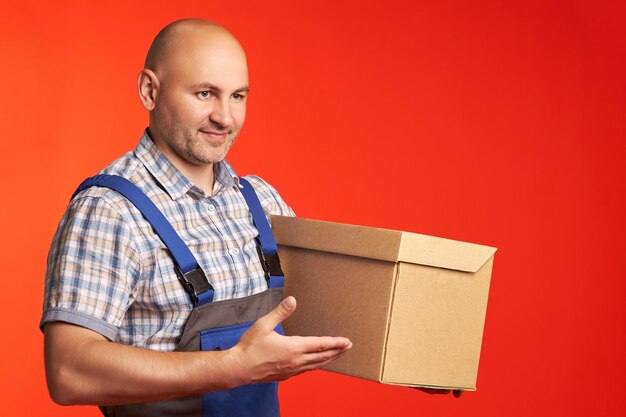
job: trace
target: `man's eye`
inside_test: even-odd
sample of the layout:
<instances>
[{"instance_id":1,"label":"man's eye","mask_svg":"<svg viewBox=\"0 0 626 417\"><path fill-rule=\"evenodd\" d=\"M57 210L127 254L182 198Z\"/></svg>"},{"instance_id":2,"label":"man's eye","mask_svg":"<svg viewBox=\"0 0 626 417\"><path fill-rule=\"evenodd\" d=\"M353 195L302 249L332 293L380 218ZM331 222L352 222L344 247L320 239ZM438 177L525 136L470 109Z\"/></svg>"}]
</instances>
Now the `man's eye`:
<instances>
[{"instance_id":1,"label":"man's eye","mask_svg":"<svg viewBox=\"0 0 626 417\"><path fill-rule=\"evenodd\" d=\"M233 95L232 93L232 98L239 101L240 100L242 100L246 97L243 94L239 93L234 93Z\"/></svg>"},{"instance_id":2,"label":"man's eye","mask_svg":"<svg viewBox=\"0 0 626 417\"><path fill-rule=\"evenodd\" d=\"M210 91L202 91L197 94L202 98L207 98L211 96L212 94L212 92Z\"/></svg>"}]
</instances>

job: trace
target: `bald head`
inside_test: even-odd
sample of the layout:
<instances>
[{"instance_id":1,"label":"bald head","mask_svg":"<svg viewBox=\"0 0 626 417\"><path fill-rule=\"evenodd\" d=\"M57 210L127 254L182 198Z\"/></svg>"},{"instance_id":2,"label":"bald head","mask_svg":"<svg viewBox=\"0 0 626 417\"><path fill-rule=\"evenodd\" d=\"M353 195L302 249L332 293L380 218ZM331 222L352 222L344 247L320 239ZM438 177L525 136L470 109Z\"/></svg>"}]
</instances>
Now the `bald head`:
<instances>
[{"instance_id":1,"label":"bald head","mask_svg":"<svg viewBox=\"0 0 626 417\"><path fill-rule=\"evenodd\" d=\"M138 89L140 100L150 116L149 133L154 143L184 175L206 190L212 189L212 165L222 160L234 142L245 120L248 91L248 74L246 56L239 42L224 28L214 23L200 19L187 19L174 22L159 32L149 49L144 68L138 75Z\"/></svg>"},{"instance_id":2,"label":"bald head","mask_svg":"<svg viewBox=\"0 0 626 417\"><path fill-rule=\"evenodd\" d=\"M242 47L235 37L223 27L213 22L203 19L194 18L179 20L171 23L162 29L157 35L150 46L145 62L145 68L152 70L160 78L165 77L177 64L184 63L194 54L198 53L200 49L210 48L217 52L228 51L233 59L241 59L245 63L245 53Z\"/></svg>"}]
</instances>

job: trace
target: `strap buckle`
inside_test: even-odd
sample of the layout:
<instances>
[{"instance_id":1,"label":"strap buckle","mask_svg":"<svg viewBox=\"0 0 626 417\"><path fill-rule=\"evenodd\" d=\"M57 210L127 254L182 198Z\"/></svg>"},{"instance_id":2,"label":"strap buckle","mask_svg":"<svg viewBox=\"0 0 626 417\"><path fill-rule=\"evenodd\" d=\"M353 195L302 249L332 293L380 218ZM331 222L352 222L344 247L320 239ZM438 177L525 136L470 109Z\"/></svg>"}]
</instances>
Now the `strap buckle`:
<instances>
[{"instance_id":1,"label":"strap buckle","mask_svg":"<svg viewBox=\"0 0 626 417\"><path fill-rule=\"evenodd\" d=\"M183 273L181 269L175 264L175 270L178 277L182 284L193 299L194 303L198 301L198 295L209 290L214 290L203 271L200 267L186 273Z\"/></svg>"},{"instance_id":2,"label":"strap buckle","mask_svg":"<svg viewBox=\"0 0 626 417\"><path fill-rule=\"evenodd\" d=\"M280 263L279 257L277 253L271 254L264 254L261 247L260 242L257 245L257 251L267 280L269 281L270 276L284 276Z\"/></svg>"}]
</instances>

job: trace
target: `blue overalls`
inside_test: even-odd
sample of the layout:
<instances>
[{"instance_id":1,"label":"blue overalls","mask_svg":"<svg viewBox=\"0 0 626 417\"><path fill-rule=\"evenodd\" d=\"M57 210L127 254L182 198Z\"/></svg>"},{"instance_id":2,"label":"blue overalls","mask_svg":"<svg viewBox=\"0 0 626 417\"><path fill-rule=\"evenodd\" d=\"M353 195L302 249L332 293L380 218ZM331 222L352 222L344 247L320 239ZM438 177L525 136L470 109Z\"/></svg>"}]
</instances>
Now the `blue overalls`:
<instances>
[{"instance_id":1,"label":"blue overalls","mask_svg":"<svg viewBox=\"0 0 626 417\"><path fill-rule=\"evenodd\" d=\"M98 175L84 180L72 197L82 190L94 186L104 187L117 191L134 204L168 248L174 261L177 275L193 301L194 306L175 351L197 351L226 350L236 345L241 336L256 320L276 307L282 298L284 279L278 258L276 242L255 191L248 181L240 177L241 190L253 218L254 224L258 231L257 248L269 288L264 292L243 298L213 302L214 290L192 253L157 207L139 188L123 177L112 175ZM280 414L277 394L278 382L245 385L228 390L207 392L201 396L148 403L100 407L106 417L170 417L212 417L216 416L241 417L249 416L262 417L274 417ZM283 335L282 324L275 330Z\"/></svg>"}]
</instances>

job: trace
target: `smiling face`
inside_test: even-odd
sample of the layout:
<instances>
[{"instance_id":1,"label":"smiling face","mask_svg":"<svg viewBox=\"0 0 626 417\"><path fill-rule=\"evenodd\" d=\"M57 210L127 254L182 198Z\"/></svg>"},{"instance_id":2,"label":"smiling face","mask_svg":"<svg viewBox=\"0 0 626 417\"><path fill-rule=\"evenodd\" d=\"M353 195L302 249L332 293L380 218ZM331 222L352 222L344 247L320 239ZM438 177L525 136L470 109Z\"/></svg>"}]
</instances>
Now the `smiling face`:
<instances>
[{"instance_id":1,"label":"smiling face","mask_svg":"<svg viewBox=\"0 0 626 417\"><path fill-rule=\"evenodd\" d=\"M246 57L239 43L226 31L218 26L201 25L183 28L179 33L172 34L153 63L146 62L154 68L147 72L147 76L154 76L152 93L153 99L147 108L150 110L150 135L157 146L183 173L208 167L224 158L235 140L245 120L248 89L248 75ZM142 86L140 74L140 94Z\"/></svg>"}]
</instances>

